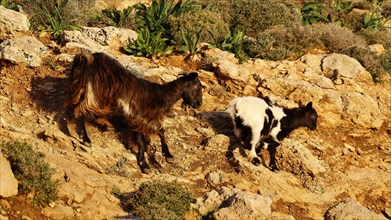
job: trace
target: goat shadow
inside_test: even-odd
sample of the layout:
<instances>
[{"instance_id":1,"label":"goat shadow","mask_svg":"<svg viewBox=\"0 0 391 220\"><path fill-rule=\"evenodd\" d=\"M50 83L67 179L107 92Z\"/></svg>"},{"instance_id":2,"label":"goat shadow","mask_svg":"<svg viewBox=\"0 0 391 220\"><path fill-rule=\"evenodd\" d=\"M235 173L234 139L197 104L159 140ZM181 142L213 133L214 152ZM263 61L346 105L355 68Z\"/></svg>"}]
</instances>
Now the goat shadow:
<instances>
[{"instance_id":1,"label":"goat shadow","mask_svg":"<svg viewBox=\"0 0 391 220\"><path fill-rule=\"evenodd\" d=\"M229 137L230 138L230 142L225 155L229 163L236 172L240 172L240 168L239 161L235 159L233 151L237 148L239 149L241 154L243 155L245 154L241 147L241 142L235 135L233 131L234 127L231 117L228 112L218 111L220 112L206 112L200 113L200 118L206 121L212 128L217 134L222 134Z\"/></svg>"},{"instance_id":2,"label":"goat shadow","mask_svg":"<svg viewBox=\"0 0 391 220\"><path fill-rule=\"evenodd\" d=\"M31 82L32 88L30 95L31 100L35 103L36 107L48 113L55 113L54 119L57 123L61 131L66 134L69 134L69 131L67 132L65 116L65 102L68 96L68 88L69 82L68 78L61 78L49 76L44 77L37 77L33 78Z\"/></svg>"}]
</instances>

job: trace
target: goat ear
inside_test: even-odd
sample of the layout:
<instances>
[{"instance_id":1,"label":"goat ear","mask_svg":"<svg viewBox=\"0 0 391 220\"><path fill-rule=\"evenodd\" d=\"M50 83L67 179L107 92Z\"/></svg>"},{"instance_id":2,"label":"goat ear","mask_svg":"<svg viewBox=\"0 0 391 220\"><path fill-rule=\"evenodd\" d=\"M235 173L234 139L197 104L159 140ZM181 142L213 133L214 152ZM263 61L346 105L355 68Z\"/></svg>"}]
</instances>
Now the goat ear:
<instances>
[{"instance_id":1,"label":"goat ear","mask_svg":"<svg viewBox=\"0 0 391 220\"><path fill-rule=\"evenodd\" d=\"M191 80L193 80L197 78L198 77L198 73L196 72L190 72L192 73L188 74L188 78Z\"/></svg>"},{"instance_id":2,"label":"goat ear","mask_svg":"<svg viewBox=\"0 0 391 220\"><path fill-rule=\"evenodd\" d=\"M312 102L309 102L305 107L306 110L308 110L312 109Z\"/></svg>"}]
</instances>

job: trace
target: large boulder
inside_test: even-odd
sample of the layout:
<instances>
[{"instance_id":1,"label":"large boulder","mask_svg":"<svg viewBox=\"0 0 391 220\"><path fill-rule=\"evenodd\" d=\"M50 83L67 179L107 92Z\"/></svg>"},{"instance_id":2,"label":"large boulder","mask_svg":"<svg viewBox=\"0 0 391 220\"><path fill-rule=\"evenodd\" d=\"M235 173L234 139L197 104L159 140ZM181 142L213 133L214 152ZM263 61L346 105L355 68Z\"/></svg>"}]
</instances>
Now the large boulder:
<instances>
[{"instance_id":1,"label":"large boulder","mask_svg":"<svg viewBox=\"0 0 391 220\"><path fill-rule=\"evenodd\" d=\"M46 46L41 42L34 37L30 36L22 36L20 37L6 40L0 44L0 58L8 60L14 63L23 63L29 66L36 67L41 65L42 58L47 50Z\"/></svg>"},{"instance_id":2,"label":"large boulder","mask_svg":"<svg viewBox=\"0 0 391 220\"><path fill-rule=\"evenodd\" d=\"M384 219L385 220L386 218L382 216L375 213L362 205L357 201L351 199L347 199L345 200L344 200L327 210L325 217L326 220L348 220L359 219L376 220L380 220Z\"/></svg>"},{"instance_id":3,"label":"large boulder","mask_svg":"<svg viewBox=\"0 0 391 220\"><path fill-rule=\"evenodd\" d=\"M12 172L10 164L8 160L0 153L0 197L9 197L14 196L18 194L18 182L14 176L13 172Z\"/></svg>"},{"instance_id":4,"label":"large boulder","mask_svg":"<svg viewBox=\"0 0 391 220\"><path fill-rule=\"evenodd\" d=\"M28 19L26 15L15 11L13 10L6 9L6 8L0 5L0 41L15 37L16 36L22 32L28 31L30 27L30 24Z\"/></svg>"}]
</instances>

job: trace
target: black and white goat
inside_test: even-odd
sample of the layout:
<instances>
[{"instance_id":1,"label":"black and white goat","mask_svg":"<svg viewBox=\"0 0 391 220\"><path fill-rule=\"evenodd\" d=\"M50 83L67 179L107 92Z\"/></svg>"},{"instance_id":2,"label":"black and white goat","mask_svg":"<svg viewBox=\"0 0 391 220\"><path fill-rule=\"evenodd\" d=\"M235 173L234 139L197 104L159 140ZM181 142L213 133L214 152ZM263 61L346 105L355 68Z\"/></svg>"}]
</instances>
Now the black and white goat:
<instances>
[{"instance_id":1,"label":"black and white goat","mask_svg":"<svg viewBox=\"0 0 391 220\"><path fill-rule=\"evenodd\" d=\"M317 125L317 114L310 101L305 107L291 108L286 108L274 105L271 102L268 98L260 98L249 96L245 97L239 97L232 100L227 110L232 118L234 126L234 133L243 143L244 148L250 150L249 154L249 158L253 164L258 166L261 162L257 155L257 147L267 147L270 154L270 162L269 166L272 171L278 171L275 158L276 150L280 143L290 132L299 127L307 127L312 130L315 130Z\"/></svg>"},{"instance_id":2,"label":"black and white goat","mask_svg":"<svg viewBox=\"0 0 391 220\"><path fill-rule=\"evenodd\" d=\"M147 150L150 143L150 135L155 134L160 136L162 147L162 152L167 161L171 161L173 157L170 152L165 139L164 130L162 126L163 120L172 107L179 99L183 99L183 103L189 105L194 108L200 107L202 103L202 86L197 73L193 72L187 75L184 75L173 81L162 85L150 82L144 79L138 78L125 68L116 60L103 53L96 53L92 54L82 54L75 56L70 76L70 96L67 105L67 109L68 115L75 115L79 134L85 145L90 146L91 141L87 134L85 126L85 117L92 119L106 118L114 116L119 117L126 122L127 130L132 133L128 136L134 136L138 147L138 153L137 157L138 163L142 171L146 173L150 172L150 168L145 159L144 152Z\"/></svg>"}]
</instances>

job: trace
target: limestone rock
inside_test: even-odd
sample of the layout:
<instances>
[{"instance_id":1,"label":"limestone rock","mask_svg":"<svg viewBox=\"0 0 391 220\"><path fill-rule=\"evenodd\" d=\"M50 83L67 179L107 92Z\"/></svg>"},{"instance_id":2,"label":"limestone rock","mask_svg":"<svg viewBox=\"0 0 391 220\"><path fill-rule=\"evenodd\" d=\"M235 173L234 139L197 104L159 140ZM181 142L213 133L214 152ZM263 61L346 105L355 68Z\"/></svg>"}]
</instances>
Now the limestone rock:
<instances>
[{"instance_id":1,"label":"limestone rock","mask_svg":"<svg viewBox=\"0 0 391 220\"><path fill-rule=\"evenodd\" d=\"M46 46L41 42L34 37L30 36L22 36L22 37L11 39L6 40L0 44L0 58L8 60L14 63L24 63L29 66L36 67L41 65L42 57L47 50Z\"/></svg>"},{"instance_id":2,"label":"limestone rock","mask_svg":"<svg viewBox=\"0 0 391 220\"><path fill-rule=\"evenodd\" d=\"M15 11L13 10L6 9L6 8L0 5L0 41L15 37L16 36L22 32L28 31L30 27L30 24L28 19L26 15Z\"/></svg>"},{"instance_id":3,"label":"limestone rock","mask_svg":"<svg viewBox=\"0 0 391 220\"><path fill-rule=\"evenodd\" d=\"M97 42L82 33L83 32L77 31L70 31L66 30L61 37L61 41L64 43L66 48L79 48L87 52L93 53L94 52L107 52L108 48L103 46Z\"/></svg>"},{"instance_id":4,"label":"limestone rock","mask_svg":"<svg viewBox=\"0 0 391 220\"><path fill-rule=\"evenodd\" d=\"M18 182L14 176L13 172L12 172L10 164L8 160L0 153L0 197L10 197L18 194Z\"/></svg>"},{"instance_id":5,"label":"limestone rock","mask_svg":"<svg viewBox=\"0 0 391 220\"><path fill-rule=\"evenodd\" d=\"M334 78L339 76L343 78L353 79L359 82L362 81L368 82L372 81L370 74L366 71L357 60L346 55L333 53L329 55L324 58L321 66L324 75L329 78Z\"/></svg>"},{"instance_id":6,"label":"limestone rock","mask_svg":"<svg viewBox=\"0 0 391 220\"><path fill-rule=\"evenodd\" d=\"M83 27L82 33L93 40L104 46L120 47L121 46L125 45L128 41L128 40L132 40L137 38L137 34L135 31L128 29L112 27L108 26L110 27L104 27L100 28L96 27Z\"/></svg>"},{"instance_id":7,"label":"limestone rock","mask_svg":"<svg viewBox=\"0 0 391 220\"><path fill-rule=\"evenodd\" d=\"M94 52L108 52L112 49L117 49L123 46L130 40L137 38L137 33L131 30L127 29L121 29L113 27L105 27L101 28L93 27L83 27L81 32L79 31L65 31L61 37L62 42L64 43L67 48L79 48L85 51L93 53Z\"/></svg>"},{"instance_id":8,"label":"limestone rock","mask_svg":"<svg viewBox=\"0 0 391 220\"><path fill-rule=\"evenodd\" d=\"M346 220L361 219L364 217L369 220L379 220L383 219L385 220L386 218L373 212L359 203L359 202L351 199L347 199L347 200L342 201L336 205L327 210L325 217L326 220Z\"/></svg>"},{"instance_id":9,"label":"limestone rock","mask_svg":"<svg viewBox=\"0 0 391 220\"><path fill-rule=\"evenodd\" d=\"M244 191L240 191L235 193L229 198L223 202L222 207L224 208L221 208L213 214L214 218L217 220L222 219L220 220L227 219L254 219L252 220L260 219L264 219L268 217L271 213L271 207L272 201L270 198L249 192Z\"/></svg>"},{"instance_id":10,"label":"limestone rock","mask_svg":"<svg viewBox=\"0 0 391 220\"><path fill-rule=\"evenodd\" d=\"M74 219L75 217L74 211L72 207L67 206L59 204L59 205L54 206L53 208L47 207L43 209L42 214L52 219Z\"/></svg>"},{"instance_id":11,"label":"limestone rock","mask_svg":"<svg viewBox=\"0 0 391 220\"><path fill-rule=\"evenodd\" d=\"M238 189L235 189L224 187L219 191L213 190L209 192L202 198L198 198L195 207L204 215L209 212L214 211L213 217L216 219L264 219L271 214L271 207L272 201L269 197L264 197L260 195Z\"/></svg>"},{"instance_id":12,"label":"limestone rock","mask_svg":"<svg viewBox=\"0 0 391 220\"><path fill-rule=\"evenodd\" d=\"M301 170L301 172L307 172L311 176L318 175L318 174L326 172L326 168L322 165L324 164L314 156L309 149L306 148L300 141L290 138L285 138L283 143L280 147L279 151L282 151L283 157L284 159L280 162L287 161L297 161L294 163L290 163L291 168L293 173L297 171L297 170Z\"/></svg>"}]
</instances>

